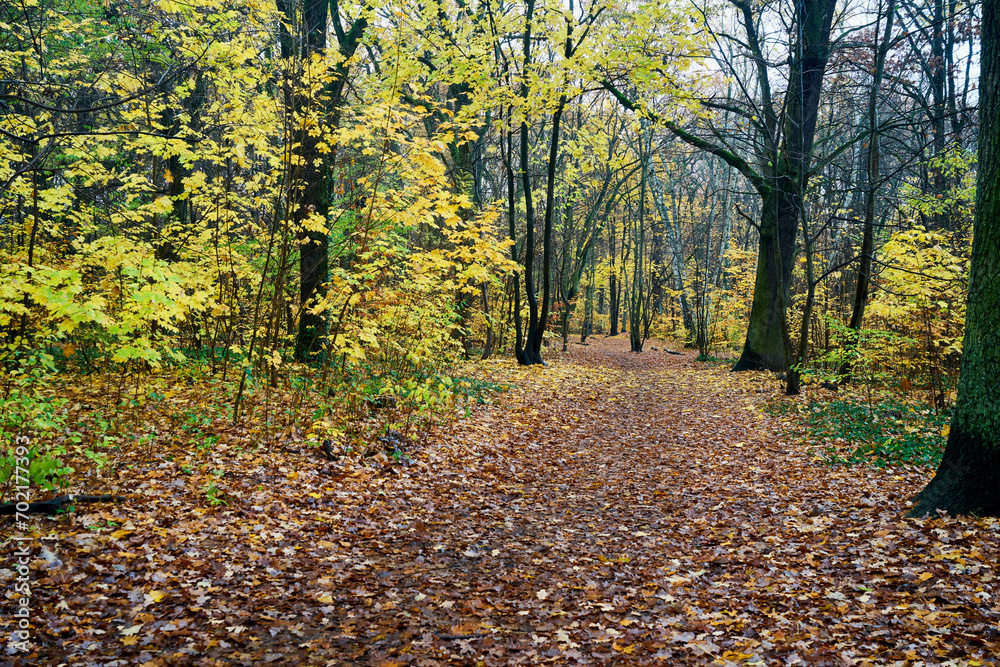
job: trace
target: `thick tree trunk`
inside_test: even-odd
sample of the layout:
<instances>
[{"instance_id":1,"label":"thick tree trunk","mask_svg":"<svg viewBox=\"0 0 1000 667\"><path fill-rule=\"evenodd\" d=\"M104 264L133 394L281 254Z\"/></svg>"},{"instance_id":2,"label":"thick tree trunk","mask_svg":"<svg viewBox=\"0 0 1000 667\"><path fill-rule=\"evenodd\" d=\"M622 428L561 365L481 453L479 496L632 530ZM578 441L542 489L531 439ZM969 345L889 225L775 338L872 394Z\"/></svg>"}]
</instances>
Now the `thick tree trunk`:
<instances>
[{"instance_id":1,"label":"thick tree trunk","mask_svg":"<svg viewBox=\"0 0 1000 667\"><path fill-rule=\"evenodd\" d=\"M790 342L786 316L799 210L801 199L793 192L774 190L764 196L760 232L760 245L755 286L745 344L740 359L732 371L755 370L787 371L790 354Z\"/></svg>"},{"instance_id":2,"label":"thick tree trunk","mask_svg":"<svg viewBox=\"0 0 1000 667\"><path fill-rule=\"evenodd\" d=\"M319 232L303 232L299 234L300 248L299 274L300 278L300 316L295 355L297 360L306 361L313 360L322 346L321 340L327 333L326 321L322 314L310 312L309 306L314 300L322 297L329 272L327 235ZM302 198L315 198L314 210L325 216L327 207L319 195L307 192Z\"/></svg>"},{"instance_id":3,"label":"thick tree trunk","mask_svg":"<svg viewBox=\"0 0 1000 667\"><path fill-rule=\"evenodd\" d=\"M802 209L812 151L823 77L829 56L831 27L836 0L795 0L798 32L791 50L791 64L785 112L781 129L781 144L765 169L769 176L758 188L762 198L762 212L757 279L745 346L734 371L759 369L787 370L791 352L786 313L799 213Z\"/></svg>"},{"instance_id":4,"label":"thick tree trunk","mask_svg":"<svg viewBox=\"0 0 1000 667\"><path fill-rule=\"evenodd\" d=\"M1000 0L984 0L983 7L980 88L980 120L977 194L972 261L961 376L959 381L958 396L948 441L941 464L934 478L914 499L916 503L909 516L919 516L945 511L952 514L1000 515L1000 412L997 408L1000 403Z\"/></svg>"},{"instance_id":5,"label":"thick tree trunk","mask_svg":"<svg viewBox=\"0 0 1000 667\"><path fill-rule=\"evenodd\" d=\"M950 433L945 453L935 476L927 486L913 498L915 505L907 514L912 517L935 515L941 510L953 515L1000 516L1000 444L995 436L986 437L955 425Z\"/></svg>"}]
</instances>

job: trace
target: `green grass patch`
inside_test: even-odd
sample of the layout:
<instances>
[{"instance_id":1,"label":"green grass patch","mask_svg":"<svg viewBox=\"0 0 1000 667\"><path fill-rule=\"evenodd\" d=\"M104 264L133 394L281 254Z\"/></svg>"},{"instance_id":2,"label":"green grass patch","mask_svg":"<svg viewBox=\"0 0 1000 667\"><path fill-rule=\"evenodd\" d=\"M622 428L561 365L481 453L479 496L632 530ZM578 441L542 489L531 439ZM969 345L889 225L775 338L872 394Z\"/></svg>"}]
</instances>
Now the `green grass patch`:
<instances>
[{"instance_id":1,"label":"green grass patch","mask_svg":"<svg viewBox=\"0 0 1000 667\"><path fill-rule=\"evenodd\" d=\"M710 355L705 355L699 354L695 359L696 362L701 362L710 365L718 366L725 365L735 365L735 359L729 358L718 357Z\"/></svg>"},{"instance_id":2,"label":"green grass patch","mask_svg":"<svg viewBox=\"0 0 1000 667\"><path fill-rule=\"evenodd\" d=\"M880 467L891 465L938 466L946 443L947 427L951 418L951 411L937 411L889 397L871 405L865 402L845 398L825 401L810 401L805 404L777 401L768 407L772 414L794 416L793 430L810 444L814 459L829 465L855 465L865 463Z\"/></svg>"}]
</instances>

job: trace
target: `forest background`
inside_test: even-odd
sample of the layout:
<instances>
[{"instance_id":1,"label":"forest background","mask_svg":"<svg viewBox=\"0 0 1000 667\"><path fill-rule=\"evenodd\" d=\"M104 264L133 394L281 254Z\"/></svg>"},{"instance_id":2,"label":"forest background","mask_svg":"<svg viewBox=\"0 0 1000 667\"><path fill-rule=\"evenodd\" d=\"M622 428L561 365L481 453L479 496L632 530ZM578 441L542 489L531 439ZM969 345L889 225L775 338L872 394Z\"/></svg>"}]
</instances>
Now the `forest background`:
<instances>
[{"instance_id":1,"label":"forest background","mask_svg":"<svg viewBox=\"0 0 1000 667\"><path fill-rule=\"evenodd\" d=\"M335 455L370 453L373 444L455 415L499 388L477 377L462 360L512 354L529 366L577 339L628 332L634 353L653 335L696 346L706 364L740 354L736 367L785 372L789 394L806 382L851 385L892 420L915 414L890 439L828 456L834 460L876 453L876 461L934 463L948 431L938 419L954 400L962 347L975 195L979 4L939 0L732 2L431 2L417 8L378 2L217 0L108 2L35 0L0 7L0 423L5 437L31 435L31 483L53 490L73 483L94 486L123 451L148 451L175 437L209 450L229 440L225 422L259 445L302 440ZM0 501L13 499L15 456L0 460ZM180 404L163 422L143 420L150 406ZM914 433L933 446L911 448ZM207 485L206 501L225 501Z\"/></svg>"}]
</instances>

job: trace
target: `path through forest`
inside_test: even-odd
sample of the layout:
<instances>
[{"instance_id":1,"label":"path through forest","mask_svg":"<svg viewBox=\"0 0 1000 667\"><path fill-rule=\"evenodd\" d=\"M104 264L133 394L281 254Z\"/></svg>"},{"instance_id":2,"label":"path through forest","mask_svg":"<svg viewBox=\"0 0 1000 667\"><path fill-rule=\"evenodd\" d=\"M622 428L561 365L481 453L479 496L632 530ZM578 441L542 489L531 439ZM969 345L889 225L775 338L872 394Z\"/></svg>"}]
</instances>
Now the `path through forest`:
<instances>
[{"instance_id":1,"label":"path through forest","mask_svg":"<svg viewBox=\"0 0 1000 667\"><path fill-rule=\"evenodd\" d=\"M659 350L633 355L622 338L579 345L544 369L496 368L521 379L521 386L414 449L415 465L372 468L299 456L284 466L253 466L230 486L240 502L223 512L178 506L170 477L150 479L143 488L163 497L113 535L71 534L60 543L60 563L47 574L43 658L78 664L165 664L502 665L515 664L991 664L1000 648L997 567L999 527L995 520L904 520L905 502L928 472L827 467L811 461L807 446L783 440L780 422L759 409L779 384L765 375L735 375Z\"/></svg>"}]
</instances>

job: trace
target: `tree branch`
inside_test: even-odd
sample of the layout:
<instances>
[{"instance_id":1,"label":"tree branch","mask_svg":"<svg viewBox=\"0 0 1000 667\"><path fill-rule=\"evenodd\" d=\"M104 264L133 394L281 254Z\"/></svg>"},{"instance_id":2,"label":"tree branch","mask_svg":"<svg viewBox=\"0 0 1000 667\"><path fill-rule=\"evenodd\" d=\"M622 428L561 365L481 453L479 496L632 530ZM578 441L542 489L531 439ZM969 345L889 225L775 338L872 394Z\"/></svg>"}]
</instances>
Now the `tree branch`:
<instances>
[{"instance_id":1,"label":"tree branch","mask_svg":"<svg viewBox=\"0 0 1000 667\"><path fill-rule=\"evenodd\" d=\"M681 127L675 122L664 118L645 108L641 107L635 102L631 100L609 81L605 80L601 82L604 89L611 93L622 106L629 110L647 117L654 122L666 128L683 141L695 147L718 157L745 176L760 193L768 187L765 181L747 161L723 147L697 136Z\"/></svg>"}]
</instances>

